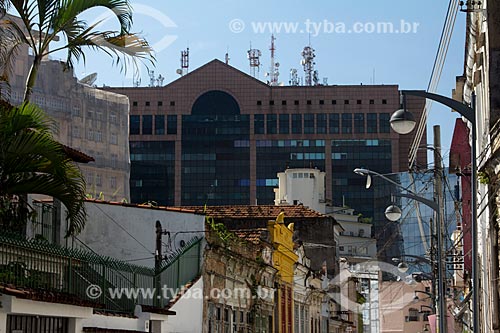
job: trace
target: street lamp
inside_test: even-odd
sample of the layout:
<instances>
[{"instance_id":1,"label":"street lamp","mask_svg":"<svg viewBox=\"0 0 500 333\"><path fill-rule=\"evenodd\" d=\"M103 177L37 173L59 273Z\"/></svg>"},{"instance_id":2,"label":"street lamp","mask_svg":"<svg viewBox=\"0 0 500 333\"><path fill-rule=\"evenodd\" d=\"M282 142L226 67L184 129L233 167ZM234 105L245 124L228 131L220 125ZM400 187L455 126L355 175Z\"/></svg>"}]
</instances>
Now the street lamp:
<instances>
[{"instance_id":1,"label":"street lamp","mask_svg":"<svg viewBox=\"0 0 500 333\"><path fill-rule=\"evenodd\" d=\"M471 226L472 242L472 287L473 325L474 331L479 332L479 273L477 267L478 250L477 229L477 175L476 146L477 140L475 110L475 94L473 93L471 99L471 106L462 103L447 97L419 90L403 90L401 92L403 99L403 109L396 111L391 117L390 121L392 129L400 134L405 134L409 133L408 129L413 129L416 123L411 121L411 116L408 115L409 112L406 107L406 95L421 97L432 100L449 107L457 112L471 123L471 178L471 190L472 194L471 198L472 214Z\"/></svg>"},{"instance_id":2,"label":"street lamp","mask_svg":"<svg viewBox=\"0 0 500 333\"><path fill-rule=\"evenodd\" d=\"M438 236L437 239L437 248L438 248L436 260L437 260L437 268L438 292L435 298L432 298L438 303L437 305L439 317L439 333L446 333L446 313L444 285L445 280L443 275L444 269L442 257L442 245L441 228L440 223L437 223L436 231ZM381 174L371 170L358 168L354 170L354 172L363 176L370 175L377 176L395 185L408 193L403 193L393 194L393 196L399 197L403 197L420 202L432 209L436 213L437 221L441 221L441 214L438 203L417 195L413 192L405 188L399 184ZM396 210L393 204L386 209L386 217L390 220L398 215ZM389 210L389 214L387 214L387 210ZM399 213L399 217L401 217L401 213ZM398 206L399 212L400 210Z\"/></svg>"}]
</instances>

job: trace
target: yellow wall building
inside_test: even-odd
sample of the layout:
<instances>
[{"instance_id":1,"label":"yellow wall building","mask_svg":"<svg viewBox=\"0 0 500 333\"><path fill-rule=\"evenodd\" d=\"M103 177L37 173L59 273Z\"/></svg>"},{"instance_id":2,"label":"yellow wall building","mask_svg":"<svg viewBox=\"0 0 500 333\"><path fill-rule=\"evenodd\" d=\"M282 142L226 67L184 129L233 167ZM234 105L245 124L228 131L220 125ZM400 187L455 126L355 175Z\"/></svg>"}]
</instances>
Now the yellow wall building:
<instances>
[{"instance_id":1,"label":"yellow wall building","mask_svg":"<svg viewBox=\"0 0 500 333\"><path fill-rule=\"evenodd\" d=\"M278 215L276 221L268 221L268 228L271 241L274 247L273 258L273 265L277 272L279 288L277 292L276 302L275 328L275 333L293 333L293 317L293 286L294 266L298 258L294 251L294 245L292 240L293 232L293 224L290 224L287 228L284 224L284 214L283 212Z\"/></svg>"}]
</instances>

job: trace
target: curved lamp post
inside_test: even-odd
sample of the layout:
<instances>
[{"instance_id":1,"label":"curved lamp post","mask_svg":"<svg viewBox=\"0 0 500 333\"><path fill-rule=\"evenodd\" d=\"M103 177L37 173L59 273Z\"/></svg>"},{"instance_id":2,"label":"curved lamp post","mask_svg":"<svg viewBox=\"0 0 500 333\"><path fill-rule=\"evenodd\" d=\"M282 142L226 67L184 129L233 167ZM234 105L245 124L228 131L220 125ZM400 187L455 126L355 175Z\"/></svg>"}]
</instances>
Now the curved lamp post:
<instances>
[{"instance_id":1,"label":"curved lamp post","mask_svg":"<svg viewBox=\"0 0 500 333\"><path fill-rule=\"evenodd\" d=\"M478 250L477 231L477 177L476 144L477 140L475 110L475 94L473 93L471 99L471 106L462 103L447 97L419 90L403 90L401 93L403 97L403 109L398 110L391 116L390 123L394 131L400 134L406 134L412 131L416 123L413 116L408 115L410 114L406 107L406 96L414 96L421 97L432 100L449 107L457 112L472 124L471 136L472 140L471 145L471 190L472 194L471 198L472 214L471 226L472 240L472 285L473 327L474 331L479 332L479 273L477 267Z\"/></svg>"},{"instance_id":2,"label":"curved lamp post","mask_svg":"<svg viewBox=\"0 0 500 333\"><path fill-rule=\"evenodd\" d=\"M437 237L437 246L438 250L436 259L437 263L437 268L438 292L435 298L433 298L437 303L436 308L438 309L439 319L439 333L446 333L446 313L444 285L445 280L443 275L444 269L442 257L442 237ZM432 209L436 214L437 221L441 220L441 214L438 203L417 195L394 181L383 175L371 170L363 168L358 168L353 171L358 175L368 176L372 175L377 176L393 184L407 192L408 193L402 193L394 194L392 196L408 198L422 203ZM385 212L387 218L391 221L397 221L401 216L401 209L393 204L387 208ZM437 223L436 231L438 236L441 235L441 228L440 223Z\"/></svg>"}]
</instances>

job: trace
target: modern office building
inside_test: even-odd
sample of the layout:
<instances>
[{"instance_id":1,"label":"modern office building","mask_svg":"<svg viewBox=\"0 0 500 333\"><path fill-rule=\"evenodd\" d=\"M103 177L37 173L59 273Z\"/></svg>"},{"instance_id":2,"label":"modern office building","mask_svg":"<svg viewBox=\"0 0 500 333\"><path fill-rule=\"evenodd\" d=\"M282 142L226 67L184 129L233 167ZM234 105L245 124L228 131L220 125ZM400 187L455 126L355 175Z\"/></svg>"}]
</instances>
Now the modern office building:
<instances>
[{"instance_id":1,"label":"modern office building","mask_svg":"<svg viewBox=\"0 0 500 333\"><path fill-rule=\"evenodd\" d=\"M288 168L316 168L326 172L326 200L337 205L351 205L366 216L374 216L374 192L365 190L362 178L352 172L355 167L367 167L382 173L398 172L407 169L408 162L407 155L412 135L401 136L390 130L389 117L400 105L398 85L320 86L270 86L218 60L214 60L165 86L159 87L146 87L104 88L128 96L131 104L130 117L131 201L141 203L151 201L164 205L201 205L272 204L275 198L273 190L278 184L277 173ZM408 106L418 121L423 107L423 99L408 98ZM426 156L422 154L419 161L425 165Z\"/></svg>"}]
</instances>

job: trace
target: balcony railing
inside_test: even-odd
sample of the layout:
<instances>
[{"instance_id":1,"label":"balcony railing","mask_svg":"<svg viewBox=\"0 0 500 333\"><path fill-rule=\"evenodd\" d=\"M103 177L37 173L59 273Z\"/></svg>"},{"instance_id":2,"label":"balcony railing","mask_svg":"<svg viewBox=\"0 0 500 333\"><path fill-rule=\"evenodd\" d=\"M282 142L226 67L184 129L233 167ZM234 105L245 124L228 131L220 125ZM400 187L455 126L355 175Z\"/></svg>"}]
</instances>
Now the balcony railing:
<instances>
[{"instance_id":1,"label":"balcony railing","mask_svg":"<svg viewBox=\"0 0 500 333\"><path fill-rule=\"evenodd\" d=\"M153 268L134 265L87 251L61 247L42 240L28 240L0 234L0 285L41 293L50 292L54 295L58 295L63 299L78 300L108 311L119 312L133 312L136 304L160 307L164 307L169 303L169 298L163 298L158 301L144 293L138 293L136 298L122 297L118 299L111 297L109 290L140 289L154 289L155 273ZM169 261L164 264L160 272L160 280L170 288L176 288L192 280L199 275L200 269L199 265L201 245L201 239L193 239L185 248L176 253ZM88 292L93 285L103 292L99 295Z\"/></svg>"}]
</instances>

